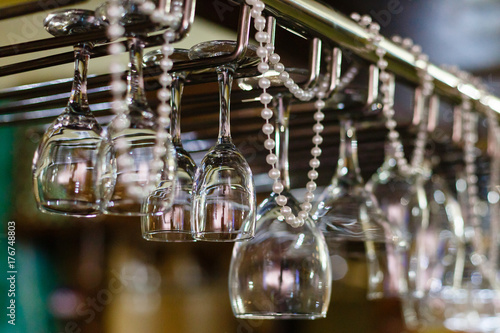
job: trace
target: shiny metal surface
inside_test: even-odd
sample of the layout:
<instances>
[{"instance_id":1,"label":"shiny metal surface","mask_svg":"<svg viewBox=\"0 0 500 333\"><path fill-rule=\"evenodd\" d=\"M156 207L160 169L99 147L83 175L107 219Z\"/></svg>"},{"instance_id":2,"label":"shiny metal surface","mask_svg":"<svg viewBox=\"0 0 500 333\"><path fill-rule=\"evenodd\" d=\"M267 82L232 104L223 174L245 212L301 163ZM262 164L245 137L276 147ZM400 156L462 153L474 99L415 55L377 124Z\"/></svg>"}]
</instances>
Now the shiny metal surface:
<instances>
[{"instance_id":1,"label":"shiny metal surface","mask_svg":"<svg viewBox=\"0 0 500 333\"><path fill-rule=\"evenodd\" d=\"M279 24L293 29L300 34L310 35L337 43L341 46L351 49L356 54L372 62L376 62L378 58L373 51L369 51L366 47L370 42L370 35L356 23L344 15L314 0L263 0L267 10L276 16ZM487 105L500 114L500 99L481 90L471 84L462 82L457 76L431 64L428 68L429 74L434 77L437 92L451 97L458 98L463 94L469 97L479 105ZM415 60L413 54L383 37L379 45L387 51L386 58L389 64L388 69L397 75L418 85L419 81L416 68L425 68L425 62Z\"/></svg>"},{"instance_id":2,"label":"shiny metal surface","mask_svg":"<svg viewBox=\"0 0 500 333\"><path fill-rule=\"evenodd\" d=\"M68 10L62 10L50 13L44 20L44 26L47 31L54 36L63 36L100 30L104 29L104 27L95 16L94 11L77 9L72 9Z\"/></svg>"},{"instance_id":3,"label":"shiny metal surface","mask_svg":"<svg viewBox=\"0 0 500 333\"><path fill-rule=\"evenodd\" d=\"M321 67L322 47L322 43L321 39L317 38L313 38L311 44L310 53L309 57L310 75L307 82L302 87L307 88L313 86L317 84L319 78Z\"/></svg>"}]
</instances>

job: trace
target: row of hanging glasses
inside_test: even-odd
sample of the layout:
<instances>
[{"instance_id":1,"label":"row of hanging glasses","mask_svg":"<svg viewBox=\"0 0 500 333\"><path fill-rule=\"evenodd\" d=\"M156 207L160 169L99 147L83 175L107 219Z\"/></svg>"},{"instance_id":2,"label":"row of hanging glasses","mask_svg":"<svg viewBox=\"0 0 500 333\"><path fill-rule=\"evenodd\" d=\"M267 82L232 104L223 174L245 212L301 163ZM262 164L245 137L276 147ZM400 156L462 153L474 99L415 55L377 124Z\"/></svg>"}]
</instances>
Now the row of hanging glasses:
<instances>
[{"instance_id":1,"label":"row of hanging glasses","mask_svg":"<svg viewBox=\"0 0 500 333\"><path fill-rule=\"evenodd\" d=\"M229 276L229 292L234 315L244 318L283 318L312 319L326 317L333 279L354 279L355 267L363 267L367 277L367 299L400 298L406 322L409 328L445 326L450 329L471 332L500 332L500 301L494 264L488 263L483 250L478 248L483 238L475 218L477 201L474 146L477 135L477 119L465 100L455 111L454 137L463 138L465 149L465 176L457 179L458 201L442 177L432 173L437 161L425 157L426 133L432 131L439 107L425 70L421 85L415 92L414 124L418 129L416 145L410 167L405 167L403 147L395 134L396 124L389 112L394 105L396 79L386 72L383 60L368 67L367 88L344 90L360 70L356 65L340 76L342 54L338 48L329 51L329 70L319 76L318 58L311 68L311 91L324 90L326 112L334 112L340 123L340 144L337 168L331 183L314 203L309 215L298 225L289 224L277 199L283 195L292 214L299 215L304 206L291 192L288 167L290 101L301 98L282 90L272 97L273 110L263 108L263 119L275 118L275 126L263 131L276 135L273 144L276 154L272 161L280 175L279 194L274 192L257 207L251 168L231 140L230 128L230 99L233 73L245 62L256 66L255 59L268 51L248 45L245 55L215 68L220 90L219 138L197 167L181 142L180 111L184 82L191 73L184 71L161 75L159 80L170 87L168 96L158 96L170 102L170 121L158 127L158 114L148 106L142 75L143 64L171 68L169 61L190 61L231 54L238 46L235 42L217 41L201 43L188 50L175 49L167 59L162 49L142 56L144 32L126 34L130 60L126 86L113 81L112 90L126 92L124 109L104 131L89 110L86 92L86 72L92 42L75 45L75 75L70 99L64 112L49 126L35 155L33 166L34 191L39 208L44 212L92 218L98 214L141 216L142 236L148 240L169 242L210 241L241 241L234 245ZM362 178L358 160L355 121L377 110L384 110L389 130L383 164L366 186ZM55 36L103 28L109 24L106 15L111 7L107 4L94 12L73 10L51 14L45 21L45 28ZM253 89L288 84L274 61L278 74L240 80L240 84ZM145 19L139 14L144 1L123 1L123 23ZM264 24L252 10L264 8L259 1L249 1L242 11L246 18L255 17L256 27ZM491 142L494 159L498 159L498 137L494 131ZM269 40L273 40L274 19L267 20ZM313 54L322 55L321 42L315 39ZM354 15L353 19L367 26L368 18ZM165 153L160 166L155 165L159 150ZM158 136L166 138L164 147L156 145ZM152 192L141 191L152 183L157 187ZM491 202L492 224L497 207ZM315 161L322 150L313 150ZM496 118L489 117L493 131ZM343 264L348 263L347 272L341 272ZM153 170L160 170L159 182ZM462 75L463 83L471 79ZM415 49L415 58L422 53ZM322 111L315 114L321 120Z\"/></svg>"},{"instance_id":2,"label":"row of hanging glasses","mask_svg":"<svg viewBox=\"0 0 500 333\"><path fill-rule=\"evenodd\" d=\"M218 142L203 160L199 168L195 167L193 160L183 148L180 136L180 101L185 73L174 73L172 80L172 125L170 129L172 140L167 140L167 151L171 151L157 189L146 198L130 192L130 182L144 188L151 180L153 154L157 132L155 120L156 116L149 106L145 94L143 78L143 47L142 35L133 33L126 37L130 58L126 89L126 118L116 117L104 132L90 111L86 94L86 75L89 56L89 47L87 43L75 47L75 74L70 100L63 114L56 119L46 132L34 157L33 170L35 196L40 209L44 212L83 217L93 217L97 214L143 216L143 237L152 240L194 240L191 229L191 214L197 222L192 225L199 227L198 238L213 241L219 241L251 238L254 232L255 196L252 174L248 164L232 142L230 133L229 112L232 74L238 65L237 61L217 68L220 88L220 128ZM97 10L98 20L91 11L75 10L58 12L50 15L45 22L46 29L54 35L70 34L75 31L99 29L106 24L106 5ZM215 41L196 45L190 51L176 49L173 58L177 61L210 57L230 53L236 45L230 41ZM159 63L163 60L156 50L144 57L146 61ZM126 157L117 147L121 138L125 138L129 145ZM124 167L118 161L127 158Z\"/></svg>"}]
</instances>

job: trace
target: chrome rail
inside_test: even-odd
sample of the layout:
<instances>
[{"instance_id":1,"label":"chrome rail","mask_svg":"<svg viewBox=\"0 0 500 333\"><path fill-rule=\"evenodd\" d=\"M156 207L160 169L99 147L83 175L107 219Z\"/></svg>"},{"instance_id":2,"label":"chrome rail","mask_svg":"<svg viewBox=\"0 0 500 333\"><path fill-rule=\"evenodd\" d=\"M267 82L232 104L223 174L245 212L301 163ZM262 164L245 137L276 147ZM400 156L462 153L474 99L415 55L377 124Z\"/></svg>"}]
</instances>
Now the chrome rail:
<instances>
[{"instance_id":1,"label":"chrome rail","mask_svg":"<svg viewBox=\"0 0 500 333\"><path fill-rule=\"evenodd\" d=\"M375 52L366 47L371 43L368 32L351 19L325 5L313 0L262 0L266 5L266 10L276 17L278 24L295 31L296 33L320 38L325 42L329 41L351 50L357 55L371 62L376 62L378 58ZM500 99L470 83L464 81L455 75L431 63L428 67L429 73L434 79L435 86L438 93L456 99L462 98L462 94L470 98L475 104L477 110L482 111L485 105L500 114ZM425 62L418 60L408 51L397 45L388 39L383 37L378 45L387 51L385 58L388 62L388 70L399 76L418 85L419 81L416 68L425 68Z\"/></svg>"}]
</instances>

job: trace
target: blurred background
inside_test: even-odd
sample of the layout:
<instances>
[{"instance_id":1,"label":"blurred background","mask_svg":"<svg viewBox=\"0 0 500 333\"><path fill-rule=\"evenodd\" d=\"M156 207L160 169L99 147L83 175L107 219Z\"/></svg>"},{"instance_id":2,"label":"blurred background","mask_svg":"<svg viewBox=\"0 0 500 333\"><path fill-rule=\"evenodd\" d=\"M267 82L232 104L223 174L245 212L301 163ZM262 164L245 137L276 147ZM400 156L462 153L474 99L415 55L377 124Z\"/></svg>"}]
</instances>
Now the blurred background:
<instances>
[{"instance_id":1,"label":"blurred background","mask_svg":"<svg viewBox=\"0 0 500 333\"><path fill-rule=\"evenodd\" d=\"M0 219L4 232L0 240L0 266L7 272L6 229L7 221L16 221L17 305L16 327L9 326L3 318L0 322L0 332L107 332L111 333L146 332L218 333L229 332L304 332L405 333L399 302L395 300L366 302L366 268L353 266L346 274L342 261L334 267L338 280L334 281L331 305L326 319L311 321L267 321L235 319L231 311L227 288L227 276L232 248L232 244L157 244L141 240L139 218L98 217L93 219L75 219L42 214L37 211L31 187L31 159L46 124L0 127ZM398 35L411 37L437 64L453 64L482 76L493 91L500 94L500 2L493 0L419 0L336 1L328 0L328 4L347 15L353 11L370 14L382 27L384 36ZM217 39L234 39L238 8L224 0L198 0L195 23L189 36L177 46L187 48L201 41ZM48 11L0 21L0 46L51 37L41 26ZM0 89L72 76L72 64L59 66L0 78ZM307 47L299 48L288 42L289 35L278 35L277 48L291 63L307 58ZM365 180L382 164L383 154L378 160L366 161L363 157L364 146L360 143L360 157ZM89 75L108 72L109 58L104 57L90 62ZM325 175L322 185L326 185L332 174L337 154L324 156L328 161L320 172ZM3 277L0 281L2 309L7 306L7 280ZM400 107L402 119L411 116L411 101L402 101ZM29 54L0 60L0 65L26 60L34 56ZM102 1L90 0L70 7L95 9ZM1 0L0 8L22 3L24 0ZM292 165L293 184L304 184L304 175L294 174ZM185 88L187 94L208 88L193 86ZM197 110L193 106L185 111L195 116ZM266 191L259 194L258 201L266 197ZM259 150L250 150L246 156L256 154ZM207 89L217 89L213 84ZM47 54L37 53L40 58Z\"/></svg>"}]
</instances>

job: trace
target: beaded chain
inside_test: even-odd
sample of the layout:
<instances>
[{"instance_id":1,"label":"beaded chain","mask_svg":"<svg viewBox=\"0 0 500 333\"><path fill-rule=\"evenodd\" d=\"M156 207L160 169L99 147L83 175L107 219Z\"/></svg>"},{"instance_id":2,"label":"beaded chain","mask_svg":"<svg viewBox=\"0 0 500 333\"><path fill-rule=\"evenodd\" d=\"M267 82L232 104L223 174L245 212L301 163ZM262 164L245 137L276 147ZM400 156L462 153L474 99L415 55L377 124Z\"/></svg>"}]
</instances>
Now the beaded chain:
<instances>
[{"instance_id":1,"label":"beaded chain","mask_svg":"<svg viewBox=\"0 0 500 333\"><path fill-rule=\"evenodd\" d=\"M490 172L489 191L498 195L498 186L500 183L500 141L499 143L500 135L500 129L497 116L492 108L487 107L487 112L489 137L488 144L488 150L491 158L490 163ZM499 209L500 199L495 201L490 200L490 233L491 237L490 244L489 256L490 269L493 275L498 267L499 245L498 247L500 236L500 213Z\"/></svg>"},{"instance_id":2,"label":"beaded chain","mask_svg":"<svg viewBox=\"0 0 500 333\"><path fill-rule=\"evenodd\" d=\"M139 198L143 198L153 191L161 178L161 170L165 167L171 172L175 171L175 164L170 157L168 165L164 166L163 157L170 153L166 150L166 144L170 136L166 128L170 125L170 113L171 109L168 103L171 94L169 87L172 81L172 77L168 72L174 64L169 57L175 51L171 43L175 38L174 30L180 23L182 16L179 6L174 6L171 13L166 13L162 10L156 8L154 2L142 0L134 0L140 7L141 11L145 14L150 15L151 21L170 27L163 35L165 42L161 49L164 57L160 64L163 73L159 77L161 87L158 93L160 103L157 109L157 129L155 146L153 150L154 158L151 164L151 171L148 183L144 187L135 185L136 174L130 170L134 162L128 151L130 146L127 140L123 137L116 138L115 146L117 151L117 167L125 172L124 181L128 182L127 191L129 195ZM130 125L127 106L124 96L126 85L121 78L124 68L118 61L112 61L110 68L111 76L112 109L115 114L110 126L119 131L127 129ZM126 10L119 0L111 0L107 12L109 19L109 25L107 29L107 35L112 41L124 36L125 28L120 25L120 19ZM124 52L125 48L119 42L109 45L108 53L116 58L118 54Z\"/></svg>"},{"instance_id":3,"label":"beaded chain","mask_svg":"<svg viewBox=\"0 0 500 333\"><path fill-rule=\"evenodd\" d=\"M463 100L461 106L464 122L463 126L464 134L464 151L465 171L468 199L468 225L474 229L474 240L473 240L477 253L484 254L482 242L481 227L481 222L476 211L477 204L479 203L478 196L478 178L476 174L476 157L475 146L478 140L477 130L478 122L478 115L472 111L472 105L469 99L463 96Z\"/></svg>"},{"instance_id":4,"label":"beaded chain","mask_svg":"<svg viewBox=\"0 0 500 333\"><path fill-rule=\"evenodd\" d=\"M357 67L352 67L347 70L347 72L341 78L339 83L336 88L337 91L342 91L345 87L349 85L356 76L358 74L359 70Z\"/></svg>"},{"instance_id":5,"label":"beaded chain","mask_svg":"<svg viewBox=\"0 0 500 333\"><path fill-rule=\"evenodd\" d=\"M155 4L149 0L134 0L141 4L140 10L145 14L150 15L151 21L162 26L167 26L168 28L163 34L164 43L161 48L163 58L159 64L162 71L158 79L161 87L157 92L157 97L160 102L157 108L157 119L156 142L154 150L154 159L151 168L151 186L155 186L161 180L161 175L160 171L165 168L164 175L170 175L174 174L176 167L175 157L172 151L167 149L166 143L171 140L171 136L167 129L170 125L171 119L170 120L171 107L169 102L171 98L171 86L173 78L169 72L173 66L173 61L169 57L173 54L175 50L172 44L175 41L176 35L175 31L179 26L182 19L182 3L172 2L171 12L160 9L155 9ZM163 158L166 154L167 158L166 161L167 165L164 165ZM152 192L155 188L150 188L147 194Z\"/></svg>"},{"instance_id":6,"label":"beaded chain","mask_svg":"<svg viewBox=\"0 0 500 333\"><path fill-rule=\"evenodd\" d=\"M269 151L265 161L272 167L267 175L274 181L272 189L276 196L276 202L281 208L280 212L284 217L286 222L293 227L299 227L303 225L312 207L311 203L314 198L314 191L317 186L315 181L319 175L317 169L320 164L319 158L322 152L319 146L323 141L323 137L319 134L325 129L321 122L325 116L322 110L325 105L326 90L327 86L326 81L311 89L303 89L296 84L280 61L280 56L275 51L274 45L270 41L269 33L264 31L266 27L266 20L262 13L266 5L261 0L246 0L247 5L251 6L251 15L254 20L254 26L256 30L255 38L258 43L257 54L261 60L258 66L258 71L264 76L259 79L259 86L263 91L259 98L263 108L260 116L266 121L261 130L268 137L264 142L265 149ZM302 101L308 101L315 97L318 99L314 103L316 110L314 117L315 123L312 128L315 134L312 139L314 146L311 150L312 159L308 162L311 169L308 173L309 180L306 185L307 191L304 197L304 201L301 205L301 211L295 216L287 203L287 197L281 194L284 190L279 169L277 167L277 157L274 153L275 142L271 137L275 127L270 123L273 113L269 107L272 97L267 91L271 83L269 79L265 77L271 66L276 71L280 73L278 77L285 87L298 99Z\"/></svg>"},{"instance_id":7,"label":"beaded chain","mask_svg":"<svg viewBox=\"0 0 500 333\"><path fill-rule=\"evenodd\" d=\"M488 124L488 141L487 150L490 157L490 168L488 196L490 215L490 231L489 229L490 244L487 263L491 281L495 281L497 272L500 246L498 246L500 238L500 201L498 196L500 180L500 140L500 127L498 123L497 115L491 107L485 106ZM474 84L484 92L488 92L488 87L482 82L480 78L474 78ZM494 194L498 195L496 199L489 196Z\"/></svg>"},{"instance_id":8,"label":"beaded chain","mask_svg":"<svg viewBox=\"0 0 500 333\"><path fill-rule=\"evenodd\" d=\"M469 96L462 94L462 102L458 110L462 115L463 122L462 126L464 135L464 147L463 145L465 168L465 173L468 201L467 205L468 221L467 225L474 229L474 236L473 241L477 254L484 255L484 248L482 240L481 222L477 212L477 206L479 202L478 195L478 178L476 174L476 150L475 146L478 140L478 114L472 110L472 104ZM460 70L454 66L441 66L455 74L461 81L461 83L468 83L474 80L473 76L469 73Z\"/></svg>"},{"instance_id":9,"label":"beaded chain","mask_svg":"<svg viewBox=\"0 0 500 333\"><path fill-rule=\"evenodd\" d=\"M118 61L112 61L110 67L111 76L112 110L115 115L109 126L114 128L119 131L127 128L130 124L127 114L128 110L124 97L124 93L126 89L126 84L122 80L121 76L124 70L124 66ZM119 0L111 0L107 9L107 13L109 20L109 25L107 29L107 35L110 40L115 40L123 36L125 31L124 27L120 25L120 19L125 12L124 8ZM128 171L133 163L130 156L128 156L127 151L129 145L125 138L117 137L115 144L119 157L116 162L118 167ZM120 43L112 43L108 48L108 54L115 57L126 50L124 46Z\"/></svg>"},{"instance_id":10,"label":"beaded chain","mask_svg":"<svg viewBox=\"0 0 500 333\"><path fill-rule=\"evenodd\" d=\"M471 119L470 129L473 134L465 133L466 140L464 147L466 164L466 179L469 198L473 198L470 202L469 210L473 226L475 230L473 239L477 254L481 255L482 260L487 253L485 252L482 231L480 221L476 211L473 202L478 203L477 190L477 177L475 173L475 144L478 138L477 133L477 115L473 115L476 117ZM488 138L487 151L490 156L490 168L489 191L498 194L497 190L500 178L499 172L500 164L500 151L499 147L500 129L497 116L492 108L485 103L481 103L487 116L488 126ZM490 213L490 246L488 254L488 260L484 263L491 280L495 282L499 251L498 243L500 226L499 200L491 198L488 192L488 197ZM468 81L481 90L481 95L488 91L488 87L484 84L480 78L474 77L469 73L465 72L459 72L457 68L452 69L464 80ZM467 143L468 138L472 143ZM468 167L471 174L467 172ZM467 154L471 154L470 158ZM469 168L468 164L472 165Z\"/></svg>"},{"instance_id":11,"label":"beaded chain","mask_svg":"<svg viewBox=\"0 0 500 333\"><path fill-rule=\"evenodd\" d=\"M380 28L379 24L373 21L369 15L361 15L357 13L352 13L351 18L367 31L370 35L369 40L371 43L368 47L372 49L378 57L377 66L380 71L381 91L383 95L383 113L386 120L385 125L388 131L388 138L392 147L395 152L396 163L401 173L406 175L413 174L421 168L423 162L427 137L427 125L426 121L428 114L427 108L423 107L422 117L420 122L416 139L415 146L410 165L405 157L400 135L396 129L397 123L394 118L394 99L391 84L391 76L386 70L388 63L384 58L386 50L379 46L382 38L379 32ZM399 36L394 36L392 40L413 54L416 60L424 63L422 67L418 67L418 73L421 83L421 89L424 103L432 94L434 89L433 78L428 72L429 61L427 55L422 52L422 48L418 45L414 44L410 38L402 38Z\"/></svg>"}]
</instances>

